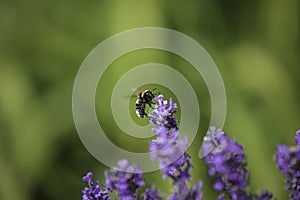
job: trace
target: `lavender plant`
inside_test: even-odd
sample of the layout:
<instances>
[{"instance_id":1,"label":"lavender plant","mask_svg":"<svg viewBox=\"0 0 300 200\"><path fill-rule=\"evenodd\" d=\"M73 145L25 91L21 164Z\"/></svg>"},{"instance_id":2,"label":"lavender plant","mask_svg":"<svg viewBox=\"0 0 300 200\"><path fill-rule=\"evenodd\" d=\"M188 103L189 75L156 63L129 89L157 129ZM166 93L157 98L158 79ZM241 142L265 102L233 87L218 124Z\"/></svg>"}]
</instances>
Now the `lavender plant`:
<instances>
[{"instance_id":1,"label":"lavender plant","mask_svg":"<svg viewBox=\"0 0 300 200\"><path fill-rule=\"evenodd\" d=\"M112 189L110 190L115 190L117 191L120 198L120 199L129 200L134 200L136 197L136 190L140 187L144 185L145 183L144 179L142 177L142 173L139 168L135 165L134 164L130 165L127 160L122 160L118 162L118 168L120 169L110 169L111 173L116 177L112 177L106 170L105 174L106 178L106 184Z\"/></svg>"},{"instance_id":2,"label":"lavender plant","mask_svg":"<svg viewBox=\"0 0 300 200\"><path fill-rule=\"evenodd\" d=\"M186 200L190 199L201 200L202 198L202 194L200 189L202 188L202 181L197 182L195 186L189 188L186 183L188 181L192 178L189 171L192 166L191 159L190 161L191 156L185 151L188 146L188 141L186 136L180 137L178 133L177 121L173 116L176 112L177 105L170 98L169 105L162 95L155 97L157 104L151 115L149 115L150 123L154 125L154 127L152 131L157 133L157 139L152 141L149 149L151 156L153 160L158 159L160 163L160 168L163 173L163 179L171 178L173 182L177 187L174 191L175 192L168 197L169 200L181 199Z\"/></svg>"},{"instance_id":3,"label":"lavender plant","mask_svg":"<svg viewBox=\"0 0 300 200\"><path fill-rule=\"evenodd\" d=\"M208 172L210 176L214 178L214 189L219 192L223 192L218 196L218 200L224 200L226 194L230 199L235 200L250 200L254 199L261 200L270 200L274 197L270 192L266 191L262 191L261 194L257 195L252 194L247 191L247 187L249 186L249 177L250 175L247 169L247 165L246 158L242 145L231 139L220 129L215 130L215 127L211 127L206 136L205 141L211 141L215 146L206 156L204 159L209 168ZM210 143L204 144L202 151L207 152L211 147Z\"/></svg>"},{"instance_id":4,"label":"lavender plant","mask_svg":"<svg viewBox=\"0 0 300 200\"><path fill-rule=\"evenodd\" d=\"M296 146L293 146L289 147L285 145L278 145L277 148L276 159L277 165L280 170L285 176L285 181L288 185L284 188L290 191L289 198L292 200L299 200L300 198L300 130L298 130L294 139L296 143Z\"/></svg>"},{"instance_id":5,"label":"lavender plant","mask_svg":"<svg viewBox=\"0 0 300 200\"><path fill-rule=\"evenodd\" d=\"M173 115L176 113L177 104L170 99L169 103L164 99L163 94L155 97L157 103L154 110L148 116L150 120L150 123L154 125L152 131L156 133L157 137L156 139L151 141L149 148L151 158L154 160L158 159L160 164L160 168L163 174L163 179L171 178L174 186L175 186L173 193L168 196L168 200L176 200L180 199L185 200L202 200L202 193L201 191L202 185L201 181L196 182L196 184L188 187L187 182L191 180L190 169L192 166L191 157L186 151L188 144L187 136L180 136L178 132L179 130L177 124L178 122ZM120 160L117 169L111 169L109 174L108 170L105 173L106 179L106 183L103 187L103 191L99 186L99 182L97 182L97 192L94 192L94 184L91 184L91 177L88 182L89 186L82 191L84 200L95 200L110 199L108 194L116 191L121 200L131 200L135 199L146 200L161 200L162 196L158 190L153 186L151 186L145 190L144 194L137 196L137 189L146 184L142 177L142 173L136 165L130 165L127 160ZM91 176L91 172L89 172L87 176L84 177L84 180Z\"/></svg>"},{"instance_id":6,"label":"lavender plant","mask_svg":"<svg viewBox=\"0 0 300 200\"><path fill-rule=\"evenodd\" d=\"M105 185L104 184L102 190L101 188L98 181L93 182L92 179L93 175L92 172L88 172L87 175L82 178L82 180L88 183L88 187L85 187L82 191L83 195L82 196L82 200L108 200L110 199L109 194L112 191L109 186Z\"/></svg>"},{"instance_id":7,"label":"lavender plant","mask_svg":"<svg viewBox=\"0 0 300 200\"><path fill-rule=\"evenodd\" d=\"M150 142L149 150L152 160L158 160L163 179L171 179L174 187L173 193L166 197L170 200L203 200L202 190L203 185L202 181L197 181L194 185L190 185L191 178L190 170L193 166L191 161L191 157L186 151L188 144L187 136L179 134L178 122L174 116L177 106L170 97L169 102L165 100L163 94L155 97L156 104L151 114L148 115L150 122L154 127L152 130L158 137ZM250 184L250 173L247 169L247 164L243 146L234 140L230 139L222 130L211 127L205 137L201 152L203 153L204 163L209 167L208 174L214 179L214 184L213 188L220 193L217 199L220 200L228 199L233 200L275 200L271 192L263 190L258 194L249 193L248 187ZM93 174L90 172L81 179L89 185L82 190L82 200L110 200L110 194L116 192L120 200L162 200L163 196L158 189L153 186L147 187L142 195L137 195L137 190L145 185L145 181L142 177L142 172L135 164L131 164L126 160L120 160L118 164L117 168L105 171L106 183L100 187L99 181L92 182ZM290 192L289 199L294 200L300 200L300 129L296 134L295 140L297 145L294 147L289 147L280 144L277 148L276 161L279 168L286 177L287 188Z\"/></svg>"}]
</instances>

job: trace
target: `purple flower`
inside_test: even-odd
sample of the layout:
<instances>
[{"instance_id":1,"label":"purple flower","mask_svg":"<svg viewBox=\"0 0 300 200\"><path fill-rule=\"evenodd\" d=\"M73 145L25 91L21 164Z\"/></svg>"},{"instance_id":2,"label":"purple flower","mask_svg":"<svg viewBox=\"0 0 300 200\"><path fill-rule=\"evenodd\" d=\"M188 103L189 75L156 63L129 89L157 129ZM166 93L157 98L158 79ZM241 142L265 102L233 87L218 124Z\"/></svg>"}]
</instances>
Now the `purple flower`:
<instances>
[{"instance_id":1,"label":"purple flower","mask_svg":"<svg viewBox=\"0 0 300 200\"><path fill-rule=\"evenodd\" d=\"M258 200L273 200L274 198L273 199L273 194L267 191L263 190L259 195L255 196L255 199Z\"/></svg>"},{"instance_id":2,"label":"purple flower","mask_svg":"<svg viewBox=\"0 0 300 200\"><path fill-rule=\"evenodd\" d=\"M228 136L220 129L216 130L212 126L204 139L204 143L202 147L202 152L208 152L204 159L209 168L209 175L214 177L215 179L214 189L220 192L225 191L229 196L232 200L239 199L252 199L252 196L247 194L245 191L246 188L249 184L249 173L246 167L246 158L244 154L244 150L242 146L234 140L230 140ZM222 193L218 199L224 199L224 195Z\"/></svg>"},{"instance_id":3,"label":"purple flower","mask_svg":"<svg viewBox=\"0 0 300 200\"><path fill-rule=\"evenodd\" d=\"M299 144L300 138L300 131L299 129L296 133L295 142L296 142L296 146L288 147L285 145L279 145L277 146L277 150L276 157L275 155L277 165L280 170L285 176L286 177L285 181L287 184L286 189L290 191L289 198L292 200L300 199L300 142Z\"/></svg>"},{"instance_id":4,"label":"purple flower","mask_svg":"<svg viewBox=\"0 0 300 200\"><path fill-rule=\"evenodd\" d=\"M189 189L185 190L188 192L182 192L178 187L174 192L174 193L169 196L168 199L169 200L202 200L203 196L202 192L201 191L203 185L201 181L198 181L196 184Z\"/></svg>"},{"instance_id":5,"label":"purple flower","mask_svg":"<svg viewBox=\"0 0 300 200\"><path fill-rule=\"evenodd\" d=\"M178 129L177 125L178 121L178 120L175 119L173 115L176 113L177 104L172 101L172 98L170 98L169 102L169 106L167 100L164 100L164 96L162 95L158 95L160 96L155 96L155 100L159 103L155 106L155 108L149 116L150 120L150 124L151 122L155 127L152 131L158 133L161 128L165 128L169 131L173 130L174 129Z\"/></svg>"},{"instance_id":6,"label":"purple flower","mask_svg":"<svg viewBox=\"0 0 300 200\"><path fill-rule=\"evenodd\" d=\"M190 157L185 151L188 146L188 142L185 136L181 137L180 138L178 134L177 121L173 116L176 111L177 105L170 99L169 105L162 95L160 95L155 97L155 99L158 103L155 108L149 116L150 118L150 122L156 127L151 130L157 133L157 139L151 141L150 148L150 153L153 160L159 159L160 163L160 168L163 173L163 178L165 179L169 177L173 179L173 183L182 183L190 179L189 169L191 166Z\"/></svg>"},{"instance_id":7,"label":"purple flower","mask_svg":"<svg viewBox=\"0 0 300 200\"><path fill-rule=\"evenodd\" d=\"M279 145L277 146L277 150L276 159L277 165L283 174L288 174L289 172L289 168L290 168L289 164L291 160L291 156L288 147L284 145Z\"/></svg>"},{"instance_id":8,"label":"purple flower","mask_svg":"<svg viewBox=\"0 0 300 200\"><path fill-rule=\"evenodd\" d=\"M88 172L87 175L82 178L83 181L87 182L89 187L85 187L82 191L83 195L82 196L82 200L108 200L110 199L109 194L111 191L111 190L107 185L103 185L103 189L101 189L98 181L93 182L92 179L93 175L92 172Z\"/></svg>"},{"instance_id":9,"label":"purple flower","mask_svg":"<svg viewBox=\"0 0 300 200\"><path fill-rule=\"evenodd\" d=\"M299 145L300 145L300 131L299 129L296 133L295 140L296 144Z\"/></svg>"},{"instance_id":10,"label":"purple flower","mask_svg":"<svg viewBox=\"0 0 300 200\"><path fill-rule=\"evenodd\" d=\"M203 138L203 142L200 151L199 156L200 158L204 158L206 156L218 145L217 138L218 138L224 134L224 133L221 129L215 130L215 127L210 127L210 129L207 133L205 137Z\"/></svg>"},{"instance_id":11,"label":"purple flower","mask_svg":"<svg viewBox=\"0 0 300 200\"><path fill-rule=\"evenodd\" d=\"M110 186L113 190L117 190L119 196L121 200L133 200L137 197L136 192L137 189L145 184L144 180L142 178L142 173L140 169L135 165L129 165L128 161L126 160L122 160L118 162L118 168L116 169L110 169L111 173L116 177L111 177L107 171L105 172L106 180L106 184Z\"/></svg>"},{"instance_id":12,"label":"purple flower","mask_svg":"<svg viewBox=\"0 0 300 200\"><path fill-rule=\"evenodd\" d=\"M178 134L178 131L172 131L169 135L164 128L158 133L162 136L158 136L157 139L152 141L150 147L150 152L153 159L160 159L160 167L163 174L164 179L168 178L172 178L174 183L184 182L190 178L189 170L191 166L190 157L185 151L188 145L188 141L187 141L186 137L182 137L180 141Z\"/></svg>"},{"instance_id":13,"label":"purple flower","mask_svg":"<svg viewBox=\"0 0 300 200\"><path fill-rule=\"evenodd\" d=\"M89 183L92 182L93 173L92 172L88 172L87 175L82 178L82 180Z\"/></svg>"},{"instance_id":14,"label":"purple flower","mask_svg":"<svg viewBox=\"0 0 300 200\"><path fill-rule=\"evenodd\" d=\"M162 200L162 196L161 195L157 189L154 187L152 186L148 188L145 191L145 193L144 197L143 197L139 200Z\"/></svg>"},{"instance_id":15,"label":"purple flower","mask_svg":"<svg viewBox=\"0 0 300 200\"><path fill-rule=\"evenodd\" d=\"M194 187L190 189L187 187L186 182L192 178L189 171L192 166L190 159L190 155L186 151L188 145L188 141L186 136L179 136L178 131L179 130L177 124L178 122L174 116L173 116L176 112L177 104L173 102L170 97L169 103L163 99L165 98L161 95L155 97L155 100L158 102L151 114L149 115L150 121L155 127L151 130L157 133L157 139L151 141L149 150L153 160L159 159L160 164L160 168L163 173L163 179L170 178L173 180L173 184L178 186L172 195L168 196L170 200L175 199L190 199L189 196L193 196L200 197L197 199L203 199L200 190L203 184L199 184ZM199 191L195 191L199 187Z\"/></svg>"},{"instance_id":16,"label":"purple flower","mask_svg":"<svg viewBox=\"0 0 300 200\"><path fill-rule=\"evenodd\" d=\"M199 181L192 187L191 188L189 194L191 200L201 200L203 195L202 195L201 191L203 184L201 181Z\"/></svg>"}]
</instances>

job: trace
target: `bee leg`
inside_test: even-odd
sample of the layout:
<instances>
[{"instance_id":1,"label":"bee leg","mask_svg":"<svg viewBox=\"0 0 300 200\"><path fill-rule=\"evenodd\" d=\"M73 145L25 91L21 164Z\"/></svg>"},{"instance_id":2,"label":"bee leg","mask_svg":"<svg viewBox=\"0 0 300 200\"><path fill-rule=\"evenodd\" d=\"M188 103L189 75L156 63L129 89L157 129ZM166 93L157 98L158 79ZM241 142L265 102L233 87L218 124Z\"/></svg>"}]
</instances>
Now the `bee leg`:
<instances>
[{"instance_id":1,"label":"bee leg","mask_svg":"<svg viewBox=\"0 0 300 200\"><path fill-rule=\"evenodd\" d=\"M150 103L154 105L157 104L151 101Z\"/></svg>"},{"instance_id":2,"label":"bee leg","mask_svg":"<svg viewBox=\"0 0 300 200\"><path fill-rule=\"evenodd\" d=\"M155 108L151 105L156 103L150 102L149 102L148 104L150 108L154 109Z\"/></svg>"}]
</instances>

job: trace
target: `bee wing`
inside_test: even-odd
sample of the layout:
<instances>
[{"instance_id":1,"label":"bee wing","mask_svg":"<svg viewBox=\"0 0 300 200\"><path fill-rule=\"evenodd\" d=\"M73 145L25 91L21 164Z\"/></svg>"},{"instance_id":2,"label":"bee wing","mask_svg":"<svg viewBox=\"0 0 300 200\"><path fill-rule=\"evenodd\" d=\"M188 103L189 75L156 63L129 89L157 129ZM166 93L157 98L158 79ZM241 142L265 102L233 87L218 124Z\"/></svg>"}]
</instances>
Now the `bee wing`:
<instances>
[{"instance_id":1,"label":"bee wing","mask_svg":"<svg viewBox=\"0 0 300 200\"><path fill-rule=\"evenodd\" d=\"M132 90L132 94L130 95L124 95L123 98L126 99L134 98L138 98L139 93L143 91L137 90L137 88L136 87L132 87L131 90Z\"/></svg>"},{"instance_id":2,"label":"bee wing","mask_svg":"<svg viewBox=\"0 0 300 200\"><path fill-rule=\"evenodd\" d=\"M127 95L123 96L123 100L124 99L137 98L139 96L135 95Z\"/></svg>"}]
</instances>

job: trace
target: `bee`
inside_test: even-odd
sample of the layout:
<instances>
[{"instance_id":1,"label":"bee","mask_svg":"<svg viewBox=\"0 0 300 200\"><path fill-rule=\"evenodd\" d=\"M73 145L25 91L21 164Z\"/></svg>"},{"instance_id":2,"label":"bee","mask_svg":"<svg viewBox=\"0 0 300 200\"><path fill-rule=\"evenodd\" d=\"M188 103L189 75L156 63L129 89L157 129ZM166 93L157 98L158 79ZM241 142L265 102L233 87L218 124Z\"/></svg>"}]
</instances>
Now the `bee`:
<instances>
[{"instance_id":1,"label":"bee","mask_svg":"<svg viewBox=\"0 0 300 200\"><path fill-rule=\"evenodd\" d=\"M154 99L154 95L151 90L146 90L144 91L139 93L138 98L135 105L136 105L136 112L137 116L143 118L144 116L148 117L147 113L145 112L146 106L147 103L149 106L149 107L153 108L152 105L152 104L156 104L152 102L153 97ZM154 88L153 90L155 90Z\"/></svg>"}]
</instances>

